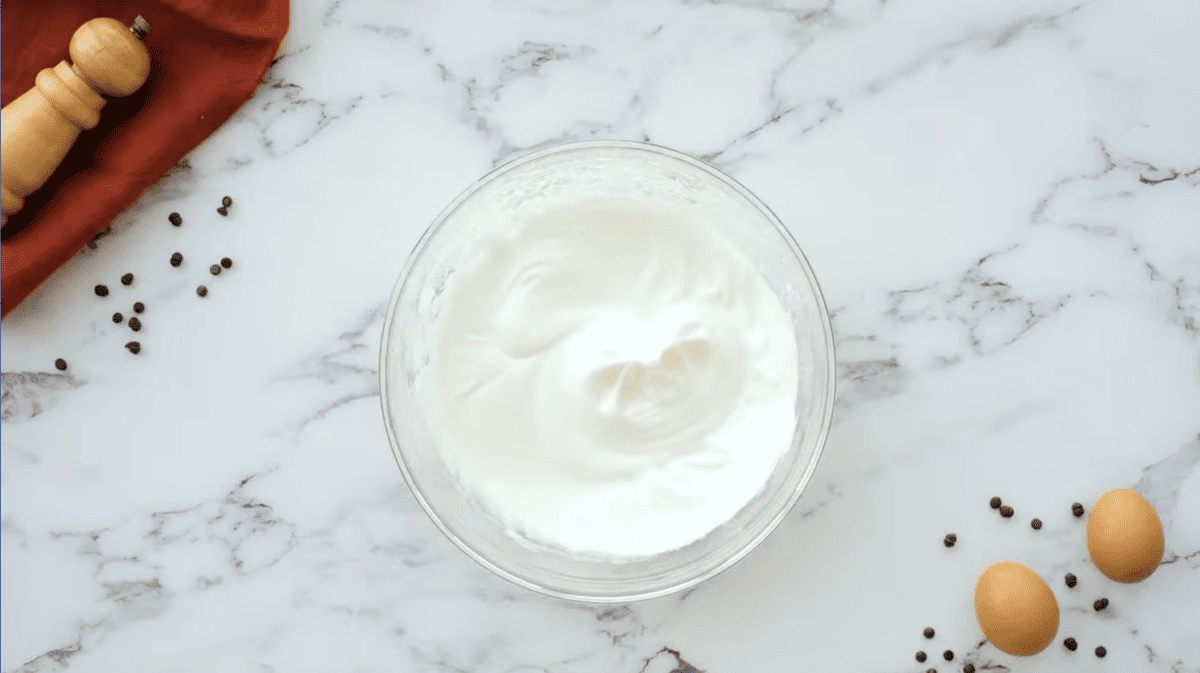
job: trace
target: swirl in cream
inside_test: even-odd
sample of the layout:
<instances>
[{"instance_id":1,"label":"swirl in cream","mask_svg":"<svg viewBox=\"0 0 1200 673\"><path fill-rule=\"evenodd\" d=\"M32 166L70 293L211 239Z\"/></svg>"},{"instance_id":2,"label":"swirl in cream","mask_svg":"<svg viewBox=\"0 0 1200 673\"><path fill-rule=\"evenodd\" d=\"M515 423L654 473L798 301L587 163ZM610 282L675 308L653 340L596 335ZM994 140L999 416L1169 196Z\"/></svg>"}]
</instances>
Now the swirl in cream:
<instances>
[{"instance_id":1,"label":"swirl in cream","mask_svg":"<svg viewBox=\"0 0 1200 673\"><path fill-rule=\"evenodd\" d=\"M797 347L789 316L764 280L738 251L699 224L641 204L596 202L546 214L511 239L483 243L474 259L448 280L449 306L439 320L437 363L443 457L462 485L509 526L527 537L573 551L619 557L648 556L692 543L726 521L754 497L791 444L795 427Z\"/></svg>"}]
</instances>

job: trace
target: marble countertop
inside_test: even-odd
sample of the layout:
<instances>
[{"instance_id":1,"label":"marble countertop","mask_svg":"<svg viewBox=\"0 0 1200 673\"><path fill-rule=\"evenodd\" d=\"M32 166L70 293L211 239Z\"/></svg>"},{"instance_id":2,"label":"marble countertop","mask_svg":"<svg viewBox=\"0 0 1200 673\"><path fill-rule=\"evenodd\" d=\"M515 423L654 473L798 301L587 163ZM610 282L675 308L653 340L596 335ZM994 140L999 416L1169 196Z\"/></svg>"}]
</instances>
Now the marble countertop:
<instances>
[{"instance_id":1,"label":"marble countertop","mask_svg":"<svg viewBox=\"0 0 1200 673\"><path fill-rule=\"evenodd\" d=\"M986 671L1200 672L1200 89L1197 2L766 0L741 3L517 0L381 3L368 0L293 0L290 33L258 92L244 107L3 321L0 671L390 671L480 673L745 673L749 671L959 671L967 661ZM838 408L822 462L797 507L766 542L735 567L688 593L631 605L589 606L545 598L507 584L467 559L433 526L401 482L382 424L376 363L385 304L412 245L445 204L490 168L543 146L591 137L646 140L700 157L741 181L778 213L810 258L833 313L839 357ZM973 581L991 561L1020 561L1048 580L1063 610L1057 641L1036 657L1010 657L985 642L973 615ZM1163 565L1144 583L1117 585L1095 571L1070 506L1120 486L1138 489L1158 510L1167 536ZM138 334L109 316L145 302ZM1001 520L987 503L996 494L1017 511ZM208 267L226 255L234 265L213 278ZM215 211L224 195L235 201L226 218Z\"/></svg>"}]
</instances>

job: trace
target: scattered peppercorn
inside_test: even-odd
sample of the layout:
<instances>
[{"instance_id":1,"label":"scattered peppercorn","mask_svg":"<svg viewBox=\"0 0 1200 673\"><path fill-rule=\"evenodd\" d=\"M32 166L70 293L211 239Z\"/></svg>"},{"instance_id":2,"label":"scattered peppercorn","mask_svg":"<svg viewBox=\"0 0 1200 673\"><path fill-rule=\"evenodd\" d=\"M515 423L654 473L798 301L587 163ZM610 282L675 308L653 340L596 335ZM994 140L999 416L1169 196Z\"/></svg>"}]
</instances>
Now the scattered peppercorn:
<instances>
[{"instance_id":1,"label":"scattered peppercorn","mask_svg":"<svg viewBox=\"0 0 1200 673\"><path fill-rule=\"evenodd\" d=\"M203 285L197 287L196 293L201 297L205 297L208 292L207 288Z\"/></svg>"},{"instance_id":2,"label":"scattered peppercorn","mask_svg":"<svg viewBox=\"0 0 1200 673\"><path fill-rule=\"evenodd\" d=\"M134 280L134 274L130 273L127 273L122 276L120 280L122 284L128 286L132 284Z\"/></svg>"},{"instance_id":3,"label":"scattered peppercorn","mask_svg":"<svg viewBox=\"0 0 1200 673\"><path fill-rule=\"evenodd\" d=\"M135 355L139 353L141 348L139 341L131 341L126 344L125 348Z\"/></svg>"},{"instance_id":4,"label":"scattered peppercorn","mask_svg":"<svg viewBox=\"0 0 1200 673\"><path fill-rule=\"evenodd\" d=\"M932 639L935 635L935 631L932 627L928 627L924 629L923 634L926 639Z\"/></svg>"},{"instance_id":5,"label":"scattered peppercorn","mask_svg":"<svg viewBox=\"0 0 1200 673\"><path fill-rule=\"evenodd\" d=\"M1099 646L1095 649L1095 653L1097 657L1102 658L1106 656L1107 652L1106 648L1103 646Z\"/></svg>"},{"instance_id":6,"label":"scattered peppercorn","mask_svg":"<svg viewBox=\"0 0 1200 673\"><path fill-rule=\"evenodd\" d=\"M105 297L109 295L109 290L105 284L97 284L94 289L96 295L101 297Z\"/></svg>"},{"instance_id":7,"label":"scattered peppercorn","mask_svg":"<svg viewBox=\"0 0 1200 673\"><path fill-rule=\"evenodd\" d=\"M1095 601L1093 605L1095 611L1100 611L1104 610L1108 606L1109 602L1107 598L1102 598Z\"/></svg>"},{"instance_id":8,"label":"scattered peppercorn","mask_svg":"<svg viewBox=\"0 0 1200 673\"><path fill-rule=\"evenodd\" d=\"M1006 505L999 508L1001 516L1006 518L1010 518L1014 515L1014 511L1012 507Z\"/></svg>"},{"instance_id":9,"label":"scattered peppercorn","mask_svg":"<svg viewBox=\"0 0 1200 673\"><path fill-rule=\"evenodd\" d=\"M134 311L139 314L143 313L145 309L145 305L141 302L135 302L133 306Z\"/></svg>"},{"instance_id":10,"label":"scattered peppercorn","mask_svg":"<svg viewBox=\"0 0 1200 673\"><path fill-rule=\"evenodd\" d=\"M172 212L168 217L168 219L173 226L179 227L183 222L181 215L177 212Z\"/></svg>"},{"instance_id":11,"label":"scattered peppercorn","mask_svg":"<svg viewBox=\"0 0 1200 673\"><path fill-rule=\"evenodd\" d=\"M217 208L217 212L223 216L227 216L228 212L227 207L223 206Z\"/></svg>"},{"instance_id":12,"label":"scattered peppercorn","mask_svg":"<svg viewBox=\"0 0 1200 673\"><path fill-rule=\"evenodd\" d=\"M1076 640L1072 637L1069 637L1064 640L1064 645L1068 650L1073 651L1077 650L1078 645Z\"/></svg>"},{"instance_id":13,"label":"scattered peppercorn","mask_svg":"<svg viewBox=\"0 0 1200 673\"><path fill-rule=\"evenodd\" d=\"M222 205L227 208L231 206L233 202L230 196L224 196L222 199Z\"/></svg>"},{"instance_id":14,"label":"scattered peppercorn","mask_svg":"<svg viewBox=\"0 0 1200 673\"><path fill-rule=\"evenodd\" d=\"M1066 573L1065 580L1066 584L1069 588L1073 588L1077 585L1077 580L1076 576L1071 573Z\"/></svg>"},{"instance_id":15,"label":"scattered peppercorn","mask_svg":"<svg viewBox=\"0 0 1200 673\"><path fill-rule=\"evenodd\" d=\"M1040 530L1042 527L1042 522L1039 518L1034 518L1031 522L1031 527L1035 530Z\"/></svg>"},{"instance_id":16,"label":"scattered peppercorn","mask_svg":"<svg viewBox=\"0 0 1200 673\"><path fill-rule=\"evenodd\" d=\"M1001 498L997 497L992 497L989 503L992 509L997 509L1001 507L1002 503Z\"/></svg>"},{"instance_id":17,"label":"scattered peppercorn","mask_svg":"<svg viewBox=\"0 0 1200 673\"><path fill-rule=\"evenodd\" d=\"M171 266L177 267L181 265L183 261L183 257L181 253L176 252L171 255L170 262Z\"/></svg>"},{"instance_id":18,"label":"scattered peppercorn","mask_svg":"<svg viewBox=\"0 0 1200 673\"><path fill-rule=\"evenodd\" d=\"M943 658L947 661L953 661L955 654L950 650L946 650L943 654Z\"/></svg>"},{"instance_id":19,"label":"scattered peppercorn","mask_svg":"<svg viewBox=\"0 0 1200 673\"><path fill-rule=\"evenodd\" d=\"M137 317L131 317L128 323L129 327L134 331L140 331L142 325Z\"/></svg>"},{"instance_id":20,"label":"scattered peppercorn","mask_svg":"<svg viewBox=\"0 0 1200 673\"><path fill-rule=\"evenodd\" d=\"M915 656L917 661L920 663L926 662L927 657L926 653L923 651L918 651Z\"/></svg>"},{"instance_id":21,"label":"scattered peppercorn","mask_svg":"<svg viewBox=\"0 0 1200 673\"><path fill-rule=\"evenodd\" d=\"M945 535L944 541L944 545L948 548L955 546L957 540L957 536L953 533Z\"/></svg>"},{"instance_id":22,"label":"scattered peppercorn","mask_svg":"<svg viewBox=\"0 0 1200 673\"><path fill-rule=\"evenodd\" d=\"M975 673L975 666L971 663L966 663L963 668L963 673Z\"/></svg>"},{"instance_id":23,"label":"scattered peppercorn","mask_svg":"<svg viewBox=\"0 0 1200 673\"><path fill-rule=\"evenodd\" d=\"M113 323L120 324L123 320L123 316L120 312L115 312L112 317Z\"/></svg>"},{"instance_id":24,"label":"scattered peppercorn","mask_svg":"<svg viewBox=\"0 0 1200 673\"><path fill-rule=\"evenodd\" d=\"M232 260L228 257L224 257L220 262L221 266L227 269L231 268L233 264Z\"/></svg>"},{"instance_id":25,"label":"scattered peppercorn","mask_svg":"<svg viewBox=\"0 0 1200 673\"><path fill-rule=\"evenodd\" d=\"M221 270L221 266L217 264L210 265L210 273L215 276L220 274Z\"/></svg>"},{"instance_id":26,"label":"scattered peppercorn","mask_svg":"<svg viewBox=\"0 0 1200 673\"><path fill-rule=\"evenodd\" d=\"M59 370L64 372L67 368L67 364L65 360L61 358L55 359L55 367Z\"/></svg>"},{"instance_id":27,"label":"scattered peppercorn","mask_svg":"<svg viewBox=\"0 0 1200 673\"><path fill-rule=\"evenodd\" d=\"M1072 512L1075 517L1082 517L1085 511L1081 503L1076 502L1072 504Z\"/></svg>"}]
</instances>

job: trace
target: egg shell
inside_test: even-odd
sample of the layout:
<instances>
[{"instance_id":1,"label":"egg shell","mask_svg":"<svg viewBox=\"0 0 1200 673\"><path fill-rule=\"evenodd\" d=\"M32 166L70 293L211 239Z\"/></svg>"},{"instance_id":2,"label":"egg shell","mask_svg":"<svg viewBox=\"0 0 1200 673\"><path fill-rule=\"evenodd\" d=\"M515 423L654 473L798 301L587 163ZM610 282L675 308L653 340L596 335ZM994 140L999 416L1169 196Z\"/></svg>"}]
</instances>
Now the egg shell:
<instances>
[{"instance_id":1,"label":"egg shell","mask_svg":"<svg viewBox=\"0 0 1200 673\"><path fill-rule=\"evenodd\" d=\"M1112 490L1102 495L1091 509L1087 524L1087 544L1089 553L1095 565L1104 575L1113 580L1128 583L1141 581L1153 573L1161 561L1165 547L1162 524L1154 508L1136 491L1125 488Z\"/></svg>"},{"instance_id":2,"label":"egg shell","mask_svg":"<svg viewBox=\"0 0 1200 673\"><path fill-rule=\"evenodd\" d=\"M975 608L977 620L984 634L997 648L1012 655L1025 656L1036 654L1044 649L1055 639L1059 623L1059 610L1056 598L1047 583L1034 572L1021 564L1001 561L990 566L978 578L975 593Z\"/></svg>"}]
</instances>

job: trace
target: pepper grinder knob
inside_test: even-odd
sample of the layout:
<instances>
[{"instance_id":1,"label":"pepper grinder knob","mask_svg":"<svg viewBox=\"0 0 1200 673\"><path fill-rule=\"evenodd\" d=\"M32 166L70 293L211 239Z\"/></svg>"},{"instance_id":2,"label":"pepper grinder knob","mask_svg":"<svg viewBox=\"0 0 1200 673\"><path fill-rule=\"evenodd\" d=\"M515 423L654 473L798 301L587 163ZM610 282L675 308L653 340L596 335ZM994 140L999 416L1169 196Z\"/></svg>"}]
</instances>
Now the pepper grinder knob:
<instances>
[{"instance_id":1,"label":"pepper grinder knob","mask_svg":"<svg viewBox=\"0 0 1200 673\"><path fill-rule=\"evenodd\" d=\"M45 68L36 75L35 86L0 110L0 177L2 181L2 224L23 206L25 197L43 185L62 161L82 130L94 128L106 102L102 95L126 96L138 90L149 77L150 55L141 40L150 30L150 25L139 15L129 28L112 18L96 18L82 25L73 35L68 49L73 65L64 60L52 68Z\"/></svg>"}]
</instances>

